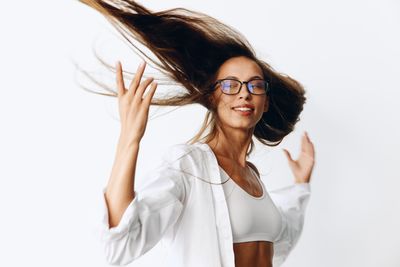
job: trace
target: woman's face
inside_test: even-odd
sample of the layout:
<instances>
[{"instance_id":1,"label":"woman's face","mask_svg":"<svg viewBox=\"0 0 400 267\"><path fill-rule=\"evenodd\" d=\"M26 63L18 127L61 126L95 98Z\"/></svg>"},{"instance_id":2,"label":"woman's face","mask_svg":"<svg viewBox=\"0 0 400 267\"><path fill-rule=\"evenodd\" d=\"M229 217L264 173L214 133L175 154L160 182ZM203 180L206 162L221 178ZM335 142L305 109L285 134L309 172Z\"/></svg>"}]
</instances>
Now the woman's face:
<instances>
[{"instance_id":1,"label":"woman's face","mask_svg":"<svg viewBox=\"0 0 400 267\"><path fill-rule=\"evenodd\" d=\"M245 84L243 84L239 92L234 95L228 95L223 93L219 85L216 86L212 96L214 99L216 105L217 115L222 127L249 129L254 127L261 118L264 112L268 111L268 99L267 95L254 95L249 92ZM224 62L219 69L217 79L233 78L242 81L247 81L256 77L262 79L264 79L262 71L256 62L246 57L241 56L231 58ZM249 105L253 109L250 111L244 112L234 108L243 105Z\"/></svg>"}]
</instances>

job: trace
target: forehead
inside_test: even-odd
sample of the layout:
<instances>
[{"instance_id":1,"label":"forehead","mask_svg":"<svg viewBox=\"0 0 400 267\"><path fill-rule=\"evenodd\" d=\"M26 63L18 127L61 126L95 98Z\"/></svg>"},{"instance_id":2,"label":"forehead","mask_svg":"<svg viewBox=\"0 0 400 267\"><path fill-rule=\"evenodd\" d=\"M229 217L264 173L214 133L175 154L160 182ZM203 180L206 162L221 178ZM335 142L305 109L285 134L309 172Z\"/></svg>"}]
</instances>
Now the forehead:
<instances>
[{"instance_id":1,"label":"forehead","mask_svg":"<svg viewBox=\"0 0 400 267\"><path fill-rule=\"evenodd\" d=\"M242 79L247 79L254 76L259 75L257 76L263 77L263 72L259 65L254 61L246 57L241 56L239 57L234 57L229 59L222 64L219 69L217 77L218 79L223 78L228 76L235 77Z\"/></svg>"}]
</instances>

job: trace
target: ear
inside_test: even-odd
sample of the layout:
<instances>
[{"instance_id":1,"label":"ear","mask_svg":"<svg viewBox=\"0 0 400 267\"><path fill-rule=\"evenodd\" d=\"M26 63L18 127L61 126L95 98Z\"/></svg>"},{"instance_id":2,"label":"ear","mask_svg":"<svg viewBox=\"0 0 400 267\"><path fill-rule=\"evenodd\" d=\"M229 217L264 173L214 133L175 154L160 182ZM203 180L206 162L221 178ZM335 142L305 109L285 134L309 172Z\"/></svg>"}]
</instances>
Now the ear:
<instances>
[{"instance_id":1,"label":"ear","mask_svg":"<svg viewBox=\"0 0 400 267\"><path fill-rule=\"evenodd\" d=\"M267 112L269 108L269 98L267 95L265 100L264 107L264 112Z\"/></svg>"}]
</instances>

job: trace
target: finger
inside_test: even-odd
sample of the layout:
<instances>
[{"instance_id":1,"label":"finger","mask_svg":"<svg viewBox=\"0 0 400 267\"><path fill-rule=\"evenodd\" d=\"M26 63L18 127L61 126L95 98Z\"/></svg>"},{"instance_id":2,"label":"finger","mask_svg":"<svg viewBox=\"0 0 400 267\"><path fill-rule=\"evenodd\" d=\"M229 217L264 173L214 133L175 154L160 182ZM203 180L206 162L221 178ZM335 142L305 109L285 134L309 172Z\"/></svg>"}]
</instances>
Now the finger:
<instances>
[{"instance_id":1,"label":"finger","mask_svg":"<svg viewBox=\"0 0 400 267\"><path fill-rule=\"evenodd\" d=\"M303 135L301 139L303 141L308 142L307 133L305 130L303 133Z\"/></svg>"},{"instance_id":2,"label":"finger","mask_svg":"<svg viewBox=\"0 0 400 267\"><path fill-rule=\"evenodd\" d=\"M137 90L136 89L135 97L140 100L142 100L142 97L145 90L148 86L154 79L153 77L150 77L148 78L140 84Z\"/></svg>"},{"instance_id":3,"label":"finger","mask_svg":"<svg viewBox=\"0 0 400 267\"><path fill-rule=\"evenodd\" d=\"M120 62L118 61L116 65L116 76L117 88L117 92L118 96L122 96L125 92L126 91L125 88L122 71L122 66Z\"/></svg>"},{"instance_id":4,"label":"finger","mask_svg":"<svg viewBox=\"0 0 400 267\"><path fill-rule=\"evenodd\" d=\"M310 138L308 132L306 132L305 131L306 135L308 142L312 143Z\"/></svg>"},{"instance_id":5,"label":"finger","mask_svg":"<svg viewBox=\"0 0 400 267\"><path fill-rule=\"evenodd\" d=\"M309 150L310 152L310 154L313 158L315 154L314 146L312 142L310 142Z\"/></svg>"},{"instance_id":6,"label":"finger","mask_svg":"<svg viewBox=\"0 0 400 267\"><path fill-rule=\"evenodd\" d=\"M305 133L305 137L307 144L307 148L313 150L313 144L309 137L308 133L307 131L303 132Z\"/></svg>"},{"instance_id":7,"label":"finger","mask_svg":"<svg viewBox=\"0 0 400 267\"><path fill-rule=\"evenodd\" d=\"M302 147L302 152L306 154L308 156L312 158L314 158L314 153L315 155L313 143L311 142L307 142L307 143L304 147L303 149Z\"/></svg>"},{"instance_id":8,"label":"finger","mask_svg":"<svg viewBox=\"0 0 400 267\"><path fill-rule=\"evenodd\" d=\"M129 87L129 91L130 91L132 96L135 95L136 91L137 88L140 82L142 75L143 75L146 63L144 60L139 66L133 80L132 80L130 85Z\"/></svg>"},{"instance_id":9,"label":"finger","mask_svg":"<svg viewBox=\"0 0 400 267\"><path fill-rule=\"evenodd\" d=\"M156 83L158 82L153 82L151 85L150 91L144 96L144 100L147 105L149 105L151 103L151 99L152 99L156 90L158 84Z\"/></svg>"},{"instance_id":10,"label":"finger","mask_svg":"<svg viewBox=\"0 0 400 267\"><path fill-rule=\"evenodd\" d=\"M304 132L304 134L302 138L302 143L301 148L302 146L301 150L303 151L307 151L311 149L309 148L312 147L312 143L308 136L307 132Z\"/></svg>"},{"instance_id":11,"label":"finger","mask_svg":"<svg viewBox=\"0 0 400 267\"><path fill-rule=\"evenodd\" d=\"M294 161L293 160L288 150L284 149L281 150L283 150L285 155L289 161L290 162Z\"/></svg>"},{"instance_id":12,"label":"finger","mask_svg":"<svg viewBox=\"0 0 400 267\"><path fill-rule=\"evenodd\" d=\"M305 132L302 136L302 143L308 142L308 140L306 135Z\"/></svg>"}]
</instances>

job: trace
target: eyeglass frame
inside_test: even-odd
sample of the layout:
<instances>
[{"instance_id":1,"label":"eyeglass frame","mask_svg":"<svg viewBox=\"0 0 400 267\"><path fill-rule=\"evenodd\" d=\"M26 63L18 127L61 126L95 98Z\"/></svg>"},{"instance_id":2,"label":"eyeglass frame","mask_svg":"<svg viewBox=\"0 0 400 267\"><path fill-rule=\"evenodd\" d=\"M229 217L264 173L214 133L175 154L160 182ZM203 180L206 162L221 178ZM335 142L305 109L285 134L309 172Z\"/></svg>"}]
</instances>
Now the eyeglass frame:
<instances>
[{"instance_id":1,"label":"eyeglass frame","mask_svg":"<svg viewBox=\"0 0 400 267\"><path fill-rule=\"evenodd\" d=\"M255 95L264 95L268 94L270 87L269 89L269 84L266 80L258 78L254 78L247 81L241 81L237 79L233 78L223 78L225 79L220 79L215 81L215 82L211 87L212 90L214 90L217 84L218 84L222 81L227 80L232 80L236 81L240 83L240 86L237 92L233 94L229 94L224 92L221 87L222 94L223 93L227 95L235 95L239 93L244 83L246 86L246 87L250 94ZM256 94L252 93L249 87L248 88L248 83L255 80L261 80L265 82L266 86L265 93L261 94Z\"/></svg>"}]
</instances>

